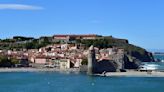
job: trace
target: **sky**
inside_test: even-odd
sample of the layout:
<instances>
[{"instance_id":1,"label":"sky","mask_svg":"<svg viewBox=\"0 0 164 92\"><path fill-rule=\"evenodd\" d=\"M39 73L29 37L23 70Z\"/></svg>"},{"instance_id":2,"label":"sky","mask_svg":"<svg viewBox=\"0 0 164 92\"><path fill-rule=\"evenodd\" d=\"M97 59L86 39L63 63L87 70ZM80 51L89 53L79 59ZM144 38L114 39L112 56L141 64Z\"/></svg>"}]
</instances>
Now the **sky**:
<instances>
[{"instance_id":1,"label":"sky","mask_svg":"<svg viewBox=\"0 0 164 92\"><path fill-rule=\"evenodd\" d=\"M111 35L114 37L128 39L130 43L134 44L141 47L148 49L164 49L164 0L0 0L0 39L10 38L17 35L22 36L38 37L43 36L51 36L55 34L92 34L107 35Z\"/></svg>"}]
</instances>

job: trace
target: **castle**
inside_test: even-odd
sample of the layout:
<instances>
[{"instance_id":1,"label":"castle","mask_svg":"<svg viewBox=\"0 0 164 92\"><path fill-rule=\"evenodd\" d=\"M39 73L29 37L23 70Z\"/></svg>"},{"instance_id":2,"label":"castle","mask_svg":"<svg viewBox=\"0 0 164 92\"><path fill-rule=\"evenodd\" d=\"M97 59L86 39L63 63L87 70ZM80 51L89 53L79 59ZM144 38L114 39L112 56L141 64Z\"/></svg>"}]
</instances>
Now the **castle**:
<instances>
[{"instance_id":1,"label":"castle","mask_svg":"<svg viewBox=\"0 0 164 92\"><path fill-rule=\"evenodd\" d=\"M87 74L90 75L94 74L95 73L111 72L113 72L120 71L124 69L124 54L122 53L123 54L118 54L115 56L113 61L111 60L104 59L97 61L95 55L95 50L93 45L91 46L90 47L88 51L88 63Z\"/></svg>"}]
</instances>

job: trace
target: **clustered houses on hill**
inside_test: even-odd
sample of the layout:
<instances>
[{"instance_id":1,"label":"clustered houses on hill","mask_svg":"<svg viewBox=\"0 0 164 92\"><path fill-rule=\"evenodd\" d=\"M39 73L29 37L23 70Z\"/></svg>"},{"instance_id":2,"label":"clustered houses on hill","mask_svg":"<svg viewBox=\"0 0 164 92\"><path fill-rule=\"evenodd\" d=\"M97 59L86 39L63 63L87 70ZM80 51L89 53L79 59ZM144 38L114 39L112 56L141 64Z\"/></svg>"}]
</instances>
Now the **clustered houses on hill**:
<instances>
[{"instance_id":1,"label":"clustered houses on hill","mask_svg":"<svg viewBox=\"0 0 164 92\"><path fill-rule=\"evenodd\" d=\"M27 65L20 65L23 66L27 66L29 64L27 63L21 63L22 62L29 60L31 64L32 62L34 67L43 67L41 66L45 65L48 67L54 67L67 68L76 67L78 68L81 64L82 61L86 61L88 49L91 45L95 46L96 54L96 58L98 62L101 61L106 60L115 61L116 64L117 62L118 67L121 67L121 63L123 59L125 64L124 64L126 69L134 69L138 68L139 63L142 62L149 62L154 61L152 54L148 52L144 49L131 44L129 44L128 40L124 39L113 38L112 36L104 36L93 34L88 34L84 35L55 35L51 37L47 37L45 36L38 39L28 37L24 37L18 36L12 38L14 39L8 39L0 40L0 54L6 56L10 58L14 58L18 59L20 63L22 64L27 64ZM1 65L1 60L0 63Z\"/></svg>"},{"instance_id":2,"label":"clustered houses on hill","mask_svg":"<svg viewBox=\"0 0 164 92\"><path fill-rule=\"evenodd\" d=\"M45 47L41 48L37 51L34 51L30 54L33 56L29 57L29 58L31 62L38 64L44 64L55 65L56 67L60 66L60 68L79 68L83 60L83 59L87 58L88 52L88 50L85 50L84 47L81 47L77 45L71 44L55 44L53 45L49 45ZM115 48L111 48L103 49L95 48L96 50L96 59L101 60L106 59L110 60L114 60L114 54L116 55L124 53L122 49Z\"/></svg>"},{"instance_id":3,"label":"clustered houses on hill","mask_svg":"<svg viewBox=\"0 0 164 92\"><path fill-rule=\"evenodd\" d=\"M66 68L75 67L79 67L81 62L82 62L83 57L84 59L83 51L82 49L78 49L78 46L75 46L71 44L55 44L53 45L49 45L45 47L41 48L37 51L32 53L32 56L30 57L30 61L37 64L47 64L51 65L60 66L60 68ZM63 65L66 64L68 65Z\"/></svg>"},{"instance_id":4,"label":"clustered houses on hill","mask_svg":"<svg viewBox=\"0 0 164 92\"><path fill-rule=\"evenodd\" d=\"M29 62L33 64L36 67L41 67L45 66L50 67L57 67L61 69L74 68L78 68L82 65L82 61L87 58L88 52L88 50L87 49L83 49L86 47L73 44L52 44L54 45L49 45L45 47L40 48L39 50L35 49L31 49L27 51L14 51L8 50L7 52L2 50L0 51L1 55L2 53L8 56L13 57L19 58L23 60L25 58L27 58ZM123 49L115 48L100 49L95 47L96 53L96 59L99 61L106 59L104 60L115 60L117 55L125 53Z\"/></svg>"}]
</instances>

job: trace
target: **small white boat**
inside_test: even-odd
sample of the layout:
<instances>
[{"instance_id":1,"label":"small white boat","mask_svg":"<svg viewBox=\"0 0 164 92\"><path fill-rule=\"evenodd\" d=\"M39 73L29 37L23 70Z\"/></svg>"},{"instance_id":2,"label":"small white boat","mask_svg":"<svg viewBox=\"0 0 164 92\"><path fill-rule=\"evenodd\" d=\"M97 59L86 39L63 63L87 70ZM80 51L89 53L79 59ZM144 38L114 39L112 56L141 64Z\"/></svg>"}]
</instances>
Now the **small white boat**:
<instances>
[{"instance_id":1,"label":"small white boat","mask_svg":"<svg viewBox=\"0 0 164 92\"><path fill-rule=\"evenodd\" d=\"M155 70L157 70L159 65L153 64L146 64L139 66L139 70L142 71Z\"/></svg>"},{"instance_id":2,"label":"small white boat","mask_svg":"<svg viewBox=\"0 0 164 92\"><path fill-rule=\"evenodd\" d=\"M164 60L161 60L161 62L164 62Z\"/></svg>"}]
</instances>

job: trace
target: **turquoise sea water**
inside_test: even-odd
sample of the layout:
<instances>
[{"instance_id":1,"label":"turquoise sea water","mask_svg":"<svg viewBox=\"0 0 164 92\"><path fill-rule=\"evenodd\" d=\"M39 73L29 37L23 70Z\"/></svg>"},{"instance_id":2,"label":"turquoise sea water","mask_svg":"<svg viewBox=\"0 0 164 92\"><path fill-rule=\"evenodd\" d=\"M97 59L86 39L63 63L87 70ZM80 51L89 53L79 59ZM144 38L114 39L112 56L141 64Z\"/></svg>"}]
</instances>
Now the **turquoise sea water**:
<instances>
[{"instance_id":1,"label":"turquoise sea water","mask_svg":"<svg viewBox=\"0 0 164 92\"><path fill-rule=\"evenodd\" d=\"M0 92L164 92L164 78L152 77L100 77L96 76L92 77L88 76L85 74L66 73L52 72L12 72L10 73L0 73ZM162 67L164 67L164 63L157 63Z\"/></svg>"},{"instance_id":2,"label":"turquoise sea water","mask_svg":"<svg viewBox=\"0 0 164 92\"><path fill-rule=\"evenodd\" d=\"M164 92L164 78L155 78L137 77L91 77L87 76L84 74L70 74L51 72L17 72L13 73L0 73L0 92Z\"/></svg>"},{"instance_id":3,"label":"turquoise sea water","mask_svg":"<svg viewBox=\"0 0 164 92\"><path fill-rule=\"evenodd\" d=\"M164 60L164 55L155 55L153 56L157 59Z\"/></svg>"},{"instance_id":4,"label":"turquoise sea water","mask_svg":"<svg viewBox=\"0 0 164 92\"><path fill-rule=\"evenodd\" d=\"M154 64L159 66L157 67L159 71L160 70L164 71L164 62L148 62L148 64ZM154 58L157 59L164 60L164 55L154 55ZM145 61L145 63L146 63L146 62Z\"/></svg>"}]
</instances>

